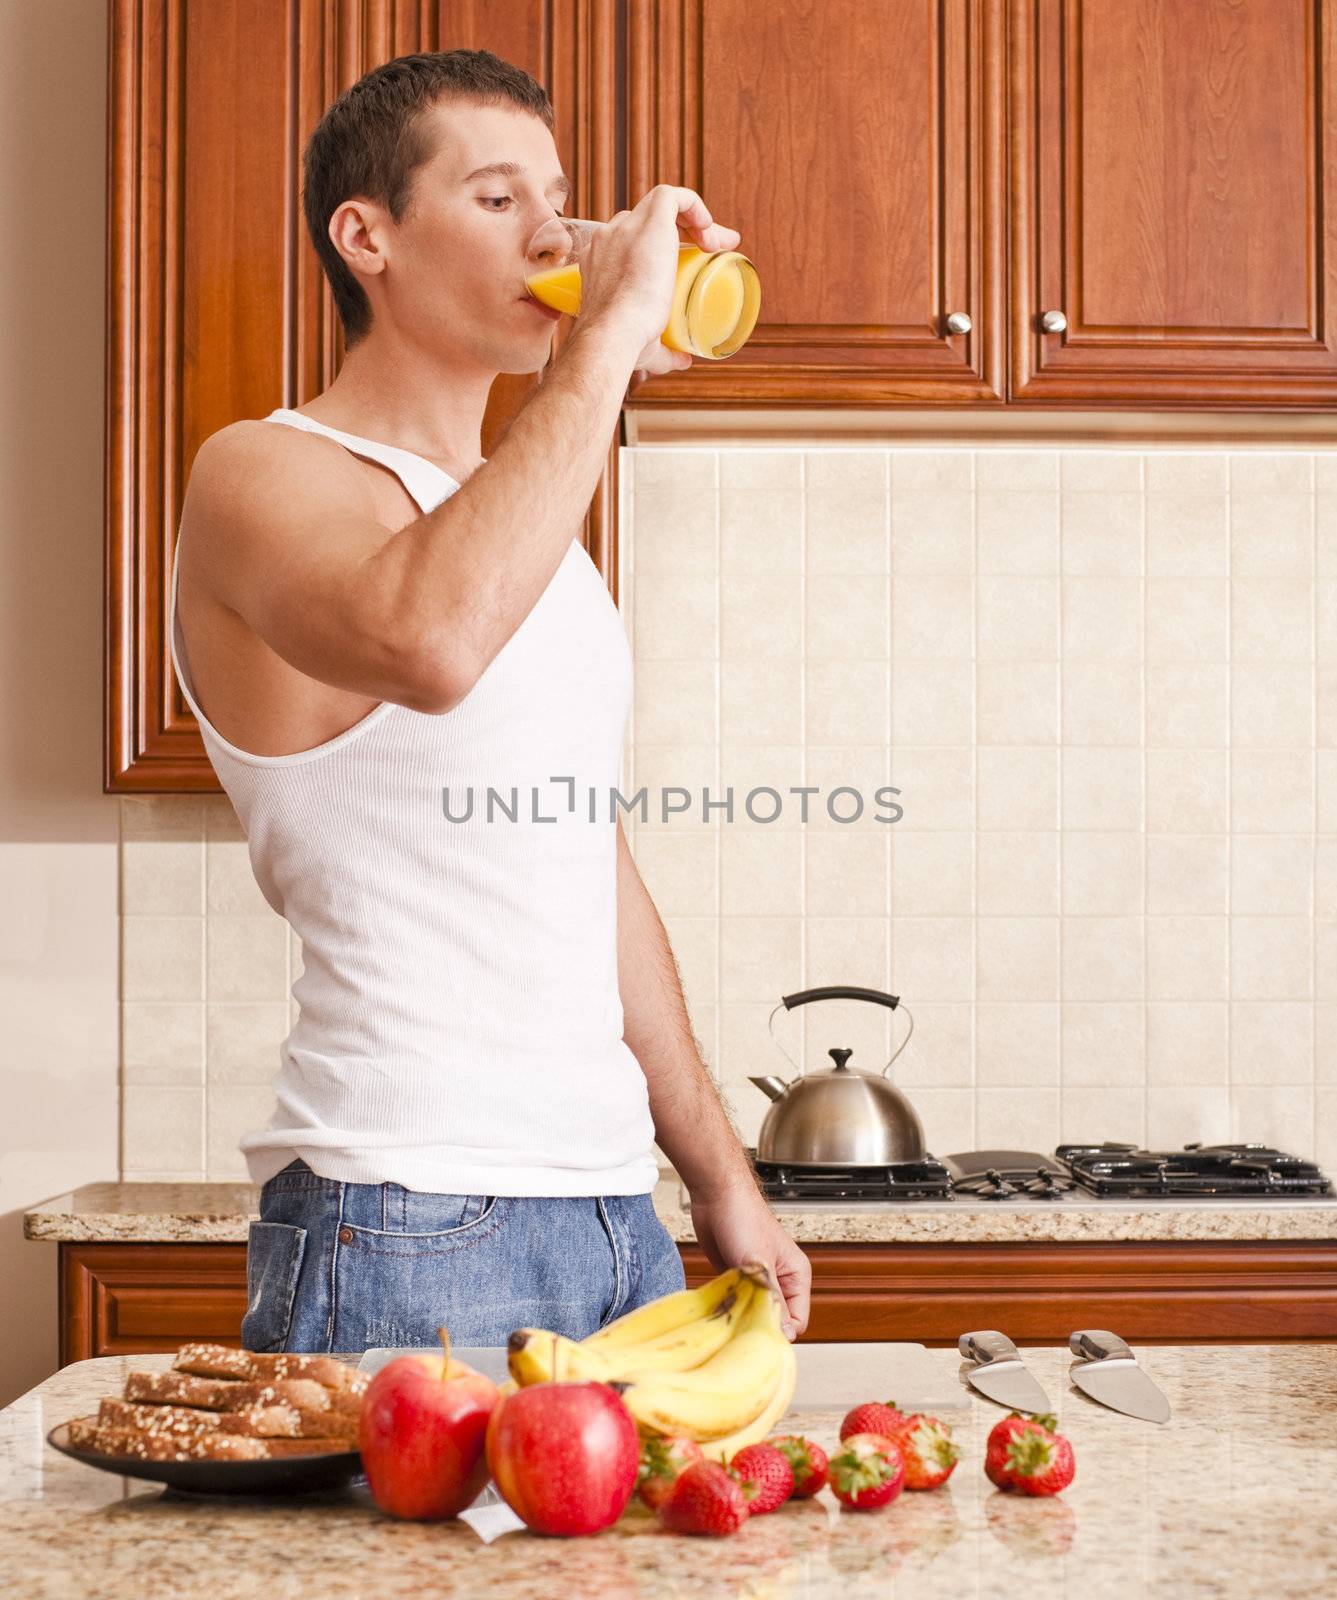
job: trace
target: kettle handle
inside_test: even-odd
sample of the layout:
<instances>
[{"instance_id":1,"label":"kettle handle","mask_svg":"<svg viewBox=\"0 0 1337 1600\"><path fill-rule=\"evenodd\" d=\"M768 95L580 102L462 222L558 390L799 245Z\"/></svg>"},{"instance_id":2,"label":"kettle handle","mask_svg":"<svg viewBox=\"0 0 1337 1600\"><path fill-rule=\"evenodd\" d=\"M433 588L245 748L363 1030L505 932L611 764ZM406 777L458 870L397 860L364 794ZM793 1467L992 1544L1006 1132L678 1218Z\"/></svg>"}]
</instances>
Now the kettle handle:
<instances>
[{"instance_id":1,"label":"kettle handle","mask_svg":"<svg viewBox=\"0 0 1337 1600\"><path fill-rule=\"evenodd\" d=\"M844 985L829 985L816 987L782 996L782 1004L787 1010L816 1000L839 999L868 1000L894 1009L900 1005L899 997L876 989ZM898 1055L904 1050L913 1032L913 1017L905 1010L909 1027L905 1037L880 1070L879 1075L884 1076ZM791 1057L775 1037L773 1026L775 1014L780 1008L776 1006L768 1018L768 1027L772 1040L796 1069L800 1077L805 1075L803 1067Z\"/></svg>"},{"instance_id":2,"label":"kettle handle","mask_svg":"<svg viewBox=\"0 0 1337 1600\"><path fill-rule=\"evenodd\" d=\"M813 988L782 996L782 1003L788 1009L814 1001L833 999L846 999L863 1000L881 1004L894 1009L899 1003L899 997L870 988L842 985L832 985Z\"/></svg>"}]
</instances>

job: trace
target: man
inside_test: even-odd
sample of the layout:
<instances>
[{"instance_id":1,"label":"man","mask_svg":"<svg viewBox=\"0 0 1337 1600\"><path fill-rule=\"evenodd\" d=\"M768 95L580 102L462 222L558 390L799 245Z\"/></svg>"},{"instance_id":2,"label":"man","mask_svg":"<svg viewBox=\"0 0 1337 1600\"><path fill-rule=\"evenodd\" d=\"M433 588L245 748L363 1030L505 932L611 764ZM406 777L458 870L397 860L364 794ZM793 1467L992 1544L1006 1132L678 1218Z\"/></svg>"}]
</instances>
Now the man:
<instances>
[{"instance_id":1,"label":"man","mask_svg":"<svg viewBox=\"0 0 1337 1600\"><path fill-rule=\"evenodd\" d=\"M485 51L401 57L368 74L331 105L305 150L304 213L344 325L347 356L334 383L305 407L233 424L204 441L188 484L173 584L172 654L215 767L243 822L259 887L302 937L301 1014L284 1044L271 1124L240 1141L262 1201L248 1244L247 1348L356 1351L374 1345L432 1344L443 1322L458 1345L503 1343L514 1326L546 1326L575 1338L684 1283L678 1252L652 1209L655 1137L688 1186L696 1237L717 1267L760 1259L782 1287L790 1338L807 1326L810 1266L768 1208L696 1049L666 934L607 802L617 780L631 678L626 636L606 588L577 539L631 375L691 365L664 345L681 229L707 249L738 244L691 190L661 186L607 223L583 269L582 316L491 459L479 456L483 411L496 374L544 370L556 319L524 295L525 276L564 260L566 193L547 94L531 77ZM488 789L523 800L519 812L481 814Z\"/></svg>"}]
</instances>

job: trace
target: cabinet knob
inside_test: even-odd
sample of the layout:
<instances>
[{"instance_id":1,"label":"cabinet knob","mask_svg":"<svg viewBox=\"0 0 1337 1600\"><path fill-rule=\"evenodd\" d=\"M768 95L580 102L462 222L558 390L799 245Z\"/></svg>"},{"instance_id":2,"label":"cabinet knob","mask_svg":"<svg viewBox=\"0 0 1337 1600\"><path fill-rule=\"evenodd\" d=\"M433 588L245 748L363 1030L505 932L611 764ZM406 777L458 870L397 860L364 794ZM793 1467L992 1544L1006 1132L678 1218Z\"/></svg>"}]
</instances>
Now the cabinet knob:
<instances>
[{"instance_id":1,"label":"cabinet knob","mask_svg":"<svg viewBox=\"0 0 1337 1600\"><path fill-rule=\"evenodd\" d=\"M973 325L970 315L963 311L954 311L946 317L945 324L948 334L953 335L970 333Z\"/></svg>"},{"instance_id":2,"label":"cabinet knob","mask_svg":"<svg viewBox=\"0 0 1337 1600\"><path fill-rule=\"evenodd\" d=\"M1067 320L1065 314L1060 310L1050 310L1043 313L1040 319L1042 330L1048 333L1059 333L1065 331L1067 327Z\"/></svg>"}]
</instances>

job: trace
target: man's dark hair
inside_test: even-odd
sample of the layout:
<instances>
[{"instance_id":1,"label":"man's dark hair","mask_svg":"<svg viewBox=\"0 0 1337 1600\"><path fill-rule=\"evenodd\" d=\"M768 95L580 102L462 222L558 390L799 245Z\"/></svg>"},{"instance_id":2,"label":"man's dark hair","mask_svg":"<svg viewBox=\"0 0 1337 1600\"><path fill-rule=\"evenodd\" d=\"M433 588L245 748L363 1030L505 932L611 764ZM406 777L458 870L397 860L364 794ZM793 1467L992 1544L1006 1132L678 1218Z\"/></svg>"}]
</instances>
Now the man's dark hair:
<instances>
[{"instance_id":1,"label":"man's dark hair","mask_svg":"<svg viewBox=\"0 0 1337 1600\"><path fill-rule=\"evenodd\" d=\"M397 224L407 212L413 197L413 175L434 153L424 114L437 102L459 100L494 105L512 103L542 119L551 132L554 125L553 107L545 89L529 74L485 50L456 49L451 51L410 54L393 59L366 73L331 104L310 137L304 153L303 208L310 237L333 291L347 349L367 334L372 323L371 307L365 292L329 237L329 222L337 206L354 195L384 203Z\"/></svg>"}]
</instances>

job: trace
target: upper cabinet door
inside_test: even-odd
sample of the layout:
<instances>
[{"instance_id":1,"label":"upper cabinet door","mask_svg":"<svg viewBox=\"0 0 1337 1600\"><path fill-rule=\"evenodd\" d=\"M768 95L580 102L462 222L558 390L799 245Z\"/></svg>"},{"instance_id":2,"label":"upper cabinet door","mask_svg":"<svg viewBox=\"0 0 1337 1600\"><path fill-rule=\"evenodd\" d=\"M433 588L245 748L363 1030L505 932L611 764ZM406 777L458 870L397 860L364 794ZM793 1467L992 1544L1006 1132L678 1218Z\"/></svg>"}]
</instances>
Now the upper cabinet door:
<instances>
[{"instance_id":1,"label":"upper cabinet door","mask_svg":"<svg viewBox=\"0 0 1337 1600\"><path fill-rule=\"evenodd\" d=\"M713 403L811 406L1001 402L1004 370L1002 177L1004 50L1002 0L662 0L656 5L630 5L626 14L626 206L632 206L658 182L682 184L701 193L714 217L741 233L740 249L757 265L762 291L761 318L748 344L733 357L635 383L630 394L638 406Z\"/></svg>"},{"instance_id":2,"label":"upper cabinet door","mask_svg":"<svg viewBox=\"0 0 1337 1600\"><path fill-rule=\"evenodd\" d=\"M1011 399L1054 405L1315 408L1337 401L1337 149L1334 145L1334 7L1330 0L1010 0L1012 314Z\"/></svg>"}]
</instances>

